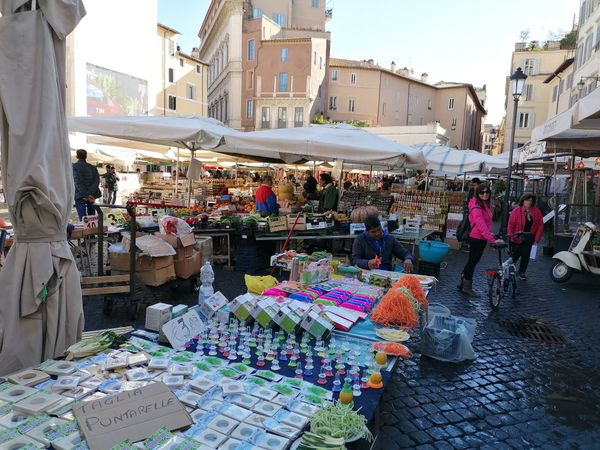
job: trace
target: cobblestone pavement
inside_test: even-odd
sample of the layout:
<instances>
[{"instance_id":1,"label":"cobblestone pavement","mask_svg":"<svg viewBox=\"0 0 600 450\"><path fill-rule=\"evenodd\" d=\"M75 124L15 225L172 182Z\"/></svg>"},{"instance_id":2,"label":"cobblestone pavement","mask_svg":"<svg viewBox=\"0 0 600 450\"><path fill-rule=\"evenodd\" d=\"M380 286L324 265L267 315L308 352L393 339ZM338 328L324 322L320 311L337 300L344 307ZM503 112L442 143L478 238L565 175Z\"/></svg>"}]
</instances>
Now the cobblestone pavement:
<instances>
[{"instance_id":1,"label":"cobblestone pavement","mask_svg":"<svg viewBox=\"0 0 600 450\"><path fill-rule=\"evenodd\" d=\"M408 342L415 357L398 365L391 382L386 388L381 408L380 432L374 447L388 450L400 448L460 448L479 447L499 449L510 448L599 448L600 430L600 361L597 350L600 346L600 334L597 330L600 307L600 279L587 275L576 275L565 285L554 284L549 277L551 258L540 258L530 264L527 281L519 281L520 294L515 301L506 298L497 313L491 312L486 299L468 300L456 291L456 282L468 255L454 250L447 259L447 267L441 271L438 287L429 294L430 302L440 303L450 308L453 314L477 319L477 329L473 345L478 356L474 362L455 364L441 362L419 355L417 337ZM522 317L538 319L558 328L557 333L564 336L564 343L548 343L511 335L503 322L516 323ZM124 309L118 305L110 318L102 315L101 301L85 299L86 330L125 325L129 323ZM182 286L178 288L140 288L136 297L150 303L161 301L193 304L196 296ZM231 298L245 290L242 273L217 270L215 287ZM486 283L484 269L495 266L496 255L488 248L477 270L475 284L483 294ZM143 326L143 314L137 319L137 326Z\"/></svg>"}]
</instances>

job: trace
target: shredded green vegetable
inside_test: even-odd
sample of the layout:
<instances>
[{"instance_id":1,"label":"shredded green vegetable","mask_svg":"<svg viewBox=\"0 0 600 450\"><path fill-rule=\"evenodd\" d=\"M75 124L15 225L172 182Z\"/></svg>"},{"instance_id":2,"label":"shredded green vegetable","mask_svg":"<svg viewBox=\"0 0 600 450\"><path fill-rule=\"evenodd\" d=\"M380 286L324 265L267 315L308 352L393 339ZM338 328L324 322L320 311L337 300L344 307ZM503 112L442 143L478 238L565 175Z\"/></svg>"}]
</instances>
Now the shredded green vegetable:
<instances>
[{"instance_id":1,"label":"shredded green vegetable","mask_svg":"<svg viewBox=\"0 0 600 450\"><path fill-rule=\"evenodd\" d=\"M66 354L67 359L87 357L88 356L96 354L110 347L114 347L124 342L125 338L111 331L104 331L90 338L84 339L75 344L71 345L67 350Z\"/></svg>"},{"instance_id":2,"label":"shredded green vegetable","mask_svg":"<svg viewBox=\"0 0 600 450\"><path fill-rule=\"evenodd\" d=\"M349 406L336 402L335 404L329 405L319 409L315 412L310 422L312 432L320 435L329 436L336 438L342 438L346 440L357 437L364 438L371 442L373 437L366 424L367 422L365 417L352 410Z\"/></svg>"}]
</instances>

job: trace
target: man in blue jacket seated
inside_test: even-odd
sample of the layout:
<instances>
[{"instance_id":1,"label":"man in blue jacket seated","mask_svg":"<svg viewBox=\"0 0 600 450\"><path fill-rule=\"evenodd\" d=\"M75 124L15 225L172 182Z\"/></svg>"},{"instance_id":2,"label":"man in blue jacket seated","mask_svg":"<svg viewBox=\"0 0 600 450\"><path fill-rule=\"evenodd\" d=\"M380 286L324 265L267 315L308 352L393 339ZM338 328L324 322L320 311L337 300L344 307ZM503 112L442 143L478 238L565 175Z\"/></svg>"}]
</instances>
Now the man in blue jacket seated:
<instances>
[{"instance_id":1,"label":"man in blue jacket seated","mask_svg":"<svg viewBox=\"0 0 600 450\"><path fill-rule=\"evenodd\" d=\"M393 271L394 267L392 261L393 256L403 260L403 268L406 273L412 273L413 269L412 254L406 249L392 236L382 230L378 216L368 216L364 223L366 228L365 232L355 238L352 250L352 260L354 264L363 269L379 269Z\"/></svg>"},{"instance_id":2,"label":"man in blue jacket seated","mask_svg":"<svg viewBox=\"0 0 600 450\"><path fill-rule=\"evenodd\" d=\"M275 195L272 189L273 180L271 176L265 175L262 180L261 186L257 189L255 193L256 211L263 216L268 216L272 214L278 214L279 206Z\"/></svg>"}]
</instances>

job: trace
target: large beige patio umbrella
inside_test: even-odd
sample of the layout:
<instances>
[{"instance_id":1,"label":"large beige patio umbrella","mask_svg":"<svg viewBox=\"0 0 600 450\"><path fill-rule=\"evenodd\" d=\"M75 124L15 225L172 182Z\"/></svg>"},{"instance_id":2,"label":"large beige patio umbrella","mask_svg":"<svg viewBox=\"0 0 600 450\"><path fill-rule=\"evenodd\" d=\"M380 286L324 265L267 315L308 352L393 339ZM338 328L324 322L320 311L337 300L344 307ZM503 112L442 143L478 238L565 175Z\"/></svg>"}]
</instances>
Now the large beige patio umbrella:
<instances>
[{"instance_id":1,"label":"large beige patio umbrella","mask_svg":"<svg viewBox=\"0 0 600 450\"><path fill-rule=\"evenodd\" d=\"M86 12L80 0L33 0L33 10L22 11L27 0L0 0L0 139L2 143L2 172L6 199L15 234L15 242L0 273L0 376L63 354L64 350L79 339L83 328L83 312L78 272L66 238L67 221L74 201L72 170L64 109L65 89L65 39Z\"/></svg>"}]
</instances>

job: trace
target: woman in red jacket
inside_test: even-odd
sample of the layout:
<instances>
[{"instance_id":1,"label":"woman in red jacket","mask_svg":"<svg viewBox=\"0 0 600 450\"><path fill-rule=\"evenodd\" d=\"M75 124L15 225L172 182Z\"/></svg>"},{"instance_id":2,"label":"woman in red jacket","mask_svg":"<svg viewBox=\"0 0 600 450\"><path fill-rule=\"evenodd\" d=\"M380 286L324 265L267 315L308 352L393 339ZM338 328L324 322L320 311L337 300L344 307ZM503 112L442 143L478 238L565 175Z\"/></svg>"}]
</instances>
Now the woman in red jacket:
<instances>
[{"instance_id":1,"label":"woman in red jacket","mask_svg":"<svg viewBox=\"0 0 600 450\"><path fill-rule=\"evenodd\" d=\"M526 280L525 273L529 262L531 249L534 243L537 244L541 239L543 231L543 221L541 211L535 206L536 200L536 196L532 194L524 194L519 201L519 206L512 211L509 218L508 229L508 235L521 232L527 232L532 234L524 237L514 237L510 238L510 248L512 257L515 265L520 258L521 260L518 273L519 280Z\"/></svg>"}]
</instances>

